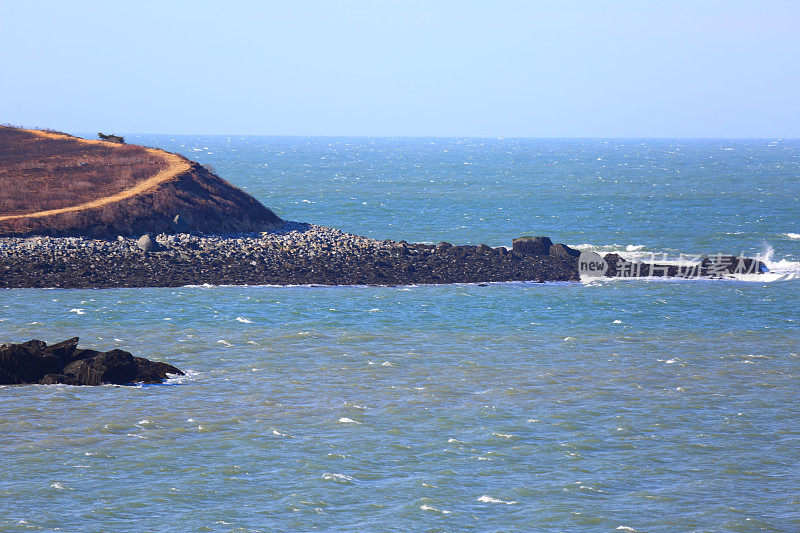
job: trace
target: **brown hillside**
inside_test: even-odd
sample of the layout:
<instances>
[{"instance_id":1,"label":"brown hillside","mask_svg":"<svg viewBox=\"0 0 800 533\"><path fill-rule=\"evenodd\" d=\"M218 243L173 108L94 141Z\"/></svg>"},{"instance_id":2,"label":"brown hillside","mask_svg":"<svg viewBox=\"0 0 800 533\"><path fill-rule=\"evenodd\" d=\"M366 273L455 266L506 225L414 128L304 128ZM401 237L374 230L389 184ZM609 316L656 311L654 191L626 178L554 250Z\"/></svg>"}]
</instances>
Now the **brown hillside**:
<instances>
[{"instance_id":1,"label":"brown hillside","mask_svg":"<svg viewBox=\"0 0 800 533\"><path fill-rule=\"evenodd\" d=\"M0 126L0 236L49 235L85 235L103 237L169 231L174 217L179 215L191 224L192 230L207 233L226 233L266 229L282 222L277 216L251 196L236 188L198 164L176 154L145 147L82 139L63 134Z\"/></svg>"}]
</instances>

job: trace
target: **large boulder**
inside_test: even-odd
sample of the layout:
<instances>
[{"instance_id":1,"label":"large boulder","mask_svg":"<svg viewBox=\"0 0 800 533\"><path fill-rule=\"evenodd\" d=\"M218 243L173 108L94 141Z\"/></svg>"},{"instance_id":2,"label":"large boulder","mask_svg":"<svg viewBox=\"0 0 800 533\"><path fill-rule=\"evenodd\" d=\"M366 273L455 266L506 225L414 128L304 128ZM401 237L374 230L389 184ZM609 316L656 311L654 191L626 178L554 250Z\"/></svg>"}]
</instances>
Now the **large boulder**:
<instances>
[{"instance_id":1,"label":"large boulder","mask_svg":"<svg viewBox=\"0 0 800 533\"><path fill-rule=\"evenodd\" d=\"M133 382L137 374L137 366L133 356L129 353L121 350L115 349L91 358L75 361L64 367L63 373L74 378L80 383L86 385L100 385L105 383L118 384L127 384Z\"/></svg>"},{"instance_id":2,"label":"large boulder","mask_svg":"<svg viewBox=\"0 0 800 533\"><path fill-rule=\"evenodd\" d=\"M169 377L168 374L179 375L183 375L183 372L173 366L163 362L151 361L147 359L138 357L134 357L137 367L137 374L135 380L138 383L160 383Z\"/></svg>"},{"instance_id":3,"label":"large boulder","mask_svg":"<svg viewBox=\"0 0 800 533\"><path fill-rule=\"evenodd\" d=\"M43 351L45 354L53 356L57 358L65 364L71 361L76 351L79 340L78 336L73 338L54 344L44 348Z\"/></svg>"},{"instance_id":4,"label":"large boulder","mask_svg":"<svg viewBox=\"0 0 800 533\"><path fill-rule=\"evenodd\" d=\"M581 253L579 250L570 247L564 244L559 243L551 246L548 255L553 257L566 258L576 258L580 257Z\"/></svg>"},{"instance_id":5,"label":"large boulder","mask_svg":"<svg viewBox=\"0 0 800 533\"><path fill-rule=\"evenodd\" d=\"M159 250L159 246L157 242L148 234L143 234L137 241L137 247L145 253L157 251Z\"/></svg>"},{"instance_id":6,"label":"large boulder","mask_svg":"<svg viewBox=\"0 0 800 533\"><path fill-rule=\"evenodd\" d=\"M525 256L547 256L552 245L552 241L547 237L532 237L526 236L515 239L512 241L513 251Z\"/></svg>"}]
</instances>

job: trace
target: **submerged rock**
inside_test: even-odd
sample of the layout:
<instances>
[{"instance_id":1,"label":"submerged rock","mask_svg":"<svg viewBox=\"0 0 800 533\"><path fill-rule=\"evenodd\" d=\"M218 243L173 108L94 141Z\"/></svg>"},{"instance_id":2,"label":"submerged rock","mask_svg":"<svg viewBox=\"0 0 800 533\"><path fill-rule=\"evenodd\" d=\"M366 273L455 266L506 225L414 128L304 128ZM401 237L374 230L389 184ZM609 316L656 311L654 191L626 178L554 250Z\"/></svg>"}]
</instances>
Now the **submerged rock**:
<instances>
[{"instance_id":1,"label":"submerged rock","mask_svg":"<svg viewBox=\"0 0 800 533\"><path fill-rule=\"evenodd\" d=\"M32 340L24 343L4 345L0 346L0 384L36 384L99 385L106 384L161 383L171 374L183 375L182 371L171 365L133 356L128 352L117 349L103 352L87 349L77 349L78 337L49 346L44 341Z\"/></svg>"}]
</instances>

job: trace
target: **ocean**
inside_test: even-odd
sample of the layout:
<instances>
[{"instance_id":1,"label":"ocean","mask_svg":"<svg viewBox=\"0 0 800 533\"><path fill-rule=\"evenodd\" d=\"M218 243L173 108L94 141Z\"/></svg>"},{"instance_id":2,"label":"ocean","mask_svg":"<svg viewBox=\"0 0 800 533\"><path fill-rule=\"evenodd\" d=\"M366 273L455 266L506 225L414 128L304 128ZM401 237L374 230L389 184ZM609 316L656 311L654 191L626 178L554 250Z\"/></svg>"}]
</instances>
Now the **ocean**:
<instances>
[{"instance_id":1,"label":"ocean","mask_svg":"<svg viewBox=\"0 0 800 533\"><path fill-rule=\"evenodd\" d=\"M732 253L763 256L772 273L756 281L649 280L388 287L258 286L83 290L0 290L0 342L58 341L78 335L86 348L121 348L189 371L164 385L130 387L0 386L0 530L131 531L482 530L501 531L800 531L800 314L800 140L588 140L388 138L216 137L125 135L129 142L158 146L204 163L287 219L331 226L370 237L434 243L506 245L521 235L546 235L572 246L631 256Z\"/></svg>"}]
</instances>

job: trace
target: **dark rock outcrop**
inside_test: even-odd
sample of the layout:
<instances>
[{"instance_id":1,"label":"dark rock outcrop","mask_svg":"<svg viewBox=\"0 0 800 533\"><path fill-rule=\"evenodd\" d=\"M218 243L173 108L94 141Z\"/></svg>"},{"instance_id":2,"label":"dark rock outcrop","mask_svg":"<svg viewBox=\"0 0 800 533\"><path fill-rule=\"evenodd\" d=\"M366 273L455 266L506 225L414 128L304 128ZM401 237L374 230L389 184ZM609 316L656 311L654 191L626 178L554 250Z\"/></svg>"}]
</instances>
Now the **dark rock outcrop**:
<instances>
[{"instance_id":1,"label":"dark rock outcrop","mask_svg":"<svg viewBox=\"0 0 800 533\"><path fill-rule=\"evenodd\" d=\"M513 251L525 256L547 256L552 245L552 241L547 237L530 237L526 236L515 239L512 241Z\"/></svg>"},{"instance_id":2,"label":"dark rock outcrop","mask_svg":"<svg viewBox=\"0 0 800 533\"><path fill-rule=\"evenodd\" d=\"M172 366L166 363L158 361L153 361L143 358L133 357L137 370L135 381L138 383L161 383L167 378L167 374L176 374L183 375L183 372Z\"/></svg>"},{"instance_id":3,"label":"dark rock outcrop","mask_svg":"<svg viewBox=\"0 0 800 533\"><path fill-rule=\"evenodd\" d=\"M24 343L4 345L0 346L0 384L50 384L87 385L147 383L161 383L171 374L184 375L178 368L162 362L156 362L133 356L128 352L116 349L105 352L77 348L78 338L71 339L49 346L44 341L32 340Z\"/></svg>"},{"instance_id":4,"label":"dark rock outcrop","mask_svg":"<svg viewBox=\"0 0 800 533\"><path fill-rule=\"evenodd\" d=\"M57 357L61 361L66 363L72 360L72 356L76 351L79 340L78 336L73 338L57 343L43 349L44 353Z\"/></svg>"},{"instance_id":5,"label":"dark rock outcrop","mask_svg":"<svg viewBox=\"0 0 800 533\"><path fill-rule=\"evenodd\" d=\"M0 347L0 384L36 383L46 374L59 372L62 367L57 357L44 353L45 343L37 340L33 340L20 344L13 344Z\"/></svg>"},{"instance_id":6,"label":"dark rock outcrop","mask_svg":"<svg viewBox=\"0 0 800 533\"><path fill-rule=\"evenodd\" d=\"M138 370L137 364L131 354L121 350L115 349L90 358L74 361L63 368L63 374L72 377L81 384L90 385L100 385L104 383L123 384L130 383L135 380Z\"/></svg>"}]
</instances>

